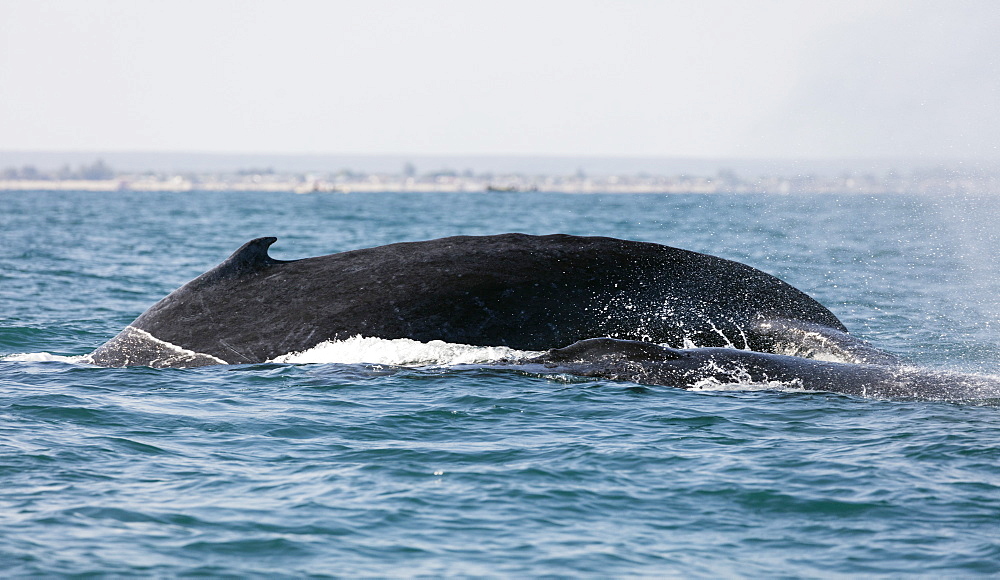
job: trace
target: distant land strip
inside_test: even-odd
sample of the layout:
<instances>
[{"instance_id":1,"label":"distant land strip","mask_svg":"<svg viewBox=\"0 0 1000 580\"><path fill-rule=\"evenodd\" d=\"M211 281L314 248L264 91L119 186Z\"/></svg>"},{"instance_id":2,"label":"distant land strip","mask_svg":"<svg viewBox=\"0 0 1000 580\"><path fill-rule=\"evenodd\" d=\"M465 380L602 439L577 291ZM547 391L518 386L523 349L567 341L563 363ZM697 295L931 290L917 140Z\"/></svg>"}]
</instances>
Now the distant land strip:
<instances>
[{"instance_id":1,"label":"distant land strip","mask_svg":"<svg viewBox=\"0 0 1000 580\"><path fill-rule=\"evenodd\" d=\"M0 169L0 191L169 192L209 191L321 193L448 193L452 192L506 194L535 192L581 194L595 193L624 194L738 193L743 194L965 194L986 195L1000 193L1000 172L980 170L922 169L903 173L890 170L879 173L846 171L836 175L813 174L742 176L730 169L719 169L712 175L652 175L648 174L590 175L581 170L565 175L547 175L443 170L419 174L411 164L406 164L400 172L363 172L344 169L334 173L277 171L268 167L243 169L232 172L118 172L99 159L74 169L66 165L55 171L42 171L31 165Z\"/></svg>"}]
</instances>

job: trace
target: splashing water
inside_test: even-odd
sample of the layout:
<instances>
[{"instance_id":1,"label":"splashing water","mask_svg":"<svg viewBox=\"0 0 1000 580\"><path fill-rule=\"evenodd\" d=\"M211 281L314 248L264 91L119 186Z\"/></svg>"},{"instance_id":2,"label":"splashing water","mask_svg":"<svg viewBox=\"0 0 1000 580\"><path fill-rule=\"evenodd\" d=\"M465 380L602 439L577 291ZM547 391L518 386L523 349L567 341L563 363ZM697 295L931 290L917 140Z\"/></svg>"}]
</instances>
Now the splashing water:
<instances>
[{"instance_id":1,"label":"splashing water","mask_svg":"<svg viewBox=\"0 0 1000 580\"><path fill-rule=\"evenodd\" d=\"M403 366L448 366L486 364L506 359L513 360L531 357L541 353L514 350L506 347L483 347L437 341L424 342L408 339L383 339L358 335L342 341L326 341L304 352L287 354L276 358L271 362L282 363L330 363L353 364L361 363Z\"/></svg>"}]
</instances>

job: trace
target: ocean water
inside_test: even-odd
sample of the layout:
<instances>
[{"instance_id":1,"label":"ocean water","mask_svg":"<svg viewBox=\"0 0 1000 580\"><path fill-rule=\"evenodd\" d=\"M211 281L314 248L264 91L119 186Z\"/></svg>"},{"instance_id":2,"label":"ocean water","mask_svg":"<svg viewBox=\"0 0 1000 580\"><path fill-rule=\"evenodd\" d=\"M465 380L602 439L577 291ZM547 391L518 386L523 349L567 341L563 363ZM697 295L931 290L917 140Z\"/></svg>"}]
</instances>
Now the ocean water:
<instances>
[{"instance_id":1,"label":"ocean water","mask_svg":"<svg viewBox=\"0 0 1000 580\"><path fill-rule=\"evenodd\" d=\"M507 231L611 236L662 243L741 261L784 279L830 308L853 333L927 368L996 375L1000 366L1000 197L816 196L452 194L329 194L2 192L0 198L0 572L5 577L417 577L421 576L578 577L713 577L1000 576L1000 400L952 401L884 400L749 384L694 391L568 376L541 376L479 364L503 354L455 345L357 339L334 345L302 362L178 369L96 368L77 361L170 291L212 267L250 238L275 234L272 257L293 259L394 242Z\"/></svg>"}]
</instances>

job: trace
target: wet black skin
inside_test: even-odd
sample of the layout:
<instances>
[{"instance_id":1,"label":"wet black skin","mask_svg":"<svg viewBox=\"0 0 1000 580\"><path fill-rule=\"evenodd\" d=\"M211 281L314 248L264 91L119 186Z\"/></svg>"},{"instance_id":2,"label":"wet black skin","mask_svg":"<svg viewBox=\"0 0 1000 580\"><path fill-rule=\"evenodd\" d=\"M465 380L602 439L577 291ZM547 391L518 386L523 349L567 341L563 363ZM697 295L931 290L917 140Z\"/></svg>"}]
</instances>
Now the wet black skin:
<instances>
[{"instance_id":1,"label":"wet black skin","mask_svg":"<svg viewBox=\"0 0 1000 580\"><path fill-rule=\"evenodd\" d=\"M748 384L831 392L882 398L911 398L951 400L1000 398L1000 381L997 377L930 370L883 360L882 364L830 362L813 359L728 348L675 349L650 343L606 338L596 338L578 342L563 348L551 350L540 356L518 363L530 371L533 365L542 367L533 370L543 373L560 373L682 388L731 384Z\"/></svg>"},{"instance_id":2,"label":"wet black skin","mask_svg":"<svg viewBox=\"0 0 1000 580\"><path fill-rule=\"evenodd\" d=\"M124 331L90 354L92 363L104 366L193 366L265 362L286 353L304 351L324 341L359 335L389 339L401 338L531 350L555 349L583 339L605 336L684 346L686 340L702 346L732 346L766 352L787 350L787 343L818 335L849 350L876 351L851 336L831 312L804 293L770 275L734 261L656 244L600 237L506 235L464 236L395 244L291 261L274 260L266 250L277 238L259 238L248 242L220 265L193 280L149 308ZM176 356L171 345L192 352Z\"/></svg>"}]
</instances>

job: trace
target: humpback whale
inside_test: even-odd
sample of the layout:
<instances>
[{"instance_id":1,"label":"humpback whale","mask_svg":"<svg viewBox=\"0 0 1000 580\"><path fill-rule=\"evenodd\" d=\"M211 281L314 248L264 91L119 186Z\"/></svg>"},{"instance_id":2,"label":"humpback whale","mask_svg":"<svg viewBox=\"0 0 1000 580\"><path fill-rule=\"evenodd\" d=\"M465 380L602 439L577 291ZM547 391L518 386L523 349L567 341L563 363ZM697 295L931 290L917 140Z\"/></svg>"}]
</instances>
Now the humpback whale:
<instances>
[{"instance_id":1,"label":"humpback whale","mask_svg":"<svg viewBox=\"0 0 1000 580\"><path fill-rule=\"evenodd\" d=\"M246 243L221 264L177 289L145 311L121 332L89 355L89 362L103 366L188 367L266 362L286 353L305 351L323 342L359 335L389 339L405 338L537 351L559 348L588 338L607 337L683 347L724 347L769 353L788 352L808 356L812 348L832 349L858 362L891 361L893 357L855 338L829 310L791 285L750 266L713 256L657 244L602 237L504 234L488 236L461 236L388 245L290 261L272 259L267 251L277 238L264 236Z\"/></svg>"},{"instance_id":2,"label":"humpback whale","mask_svg":"<svg viewBox=\"0 0 1000 580\"><path fill-rule=\"evenodd\" d=\"M769 274L734 261L662 245L602 237L506 235L463 236L388 245L290 261L272 259L267 251L277 238L264 236L246 243L222 263L166 296L86 358L99 366L191 367L264 362L330 341L358 336L456 343L545 352L498 364L544 374L561 373L683 388L735 383L773 385L888 398L1000 398L1000 378L918 369L852 335L830 311L804 293Z\"/></svg>"},{"instance_id":3,"label":"humpback whale","mask_svg":"<svg viewBox=\"0 0 1000 580\"><path fill-rule=\"evenodd\" d=\"M859 363L833 362L808 358L718 347L687 349L676 349L652 343L608 338L595 338L581 341L514 364L530 372L533 365L542 365L537 371L543 374L560 373L690 389L699 387L728 384L745 384L772 385L879 398L911 398L948 400L1000 398L1000 379L994 377L924 369L885 359Z\"/></svg>"}]
</instances>

